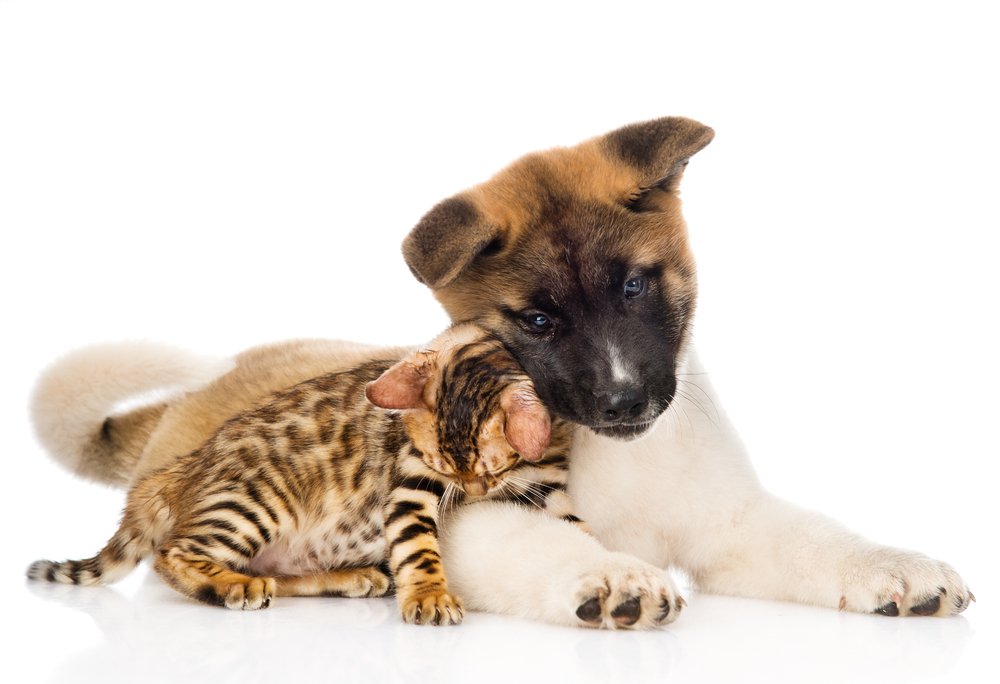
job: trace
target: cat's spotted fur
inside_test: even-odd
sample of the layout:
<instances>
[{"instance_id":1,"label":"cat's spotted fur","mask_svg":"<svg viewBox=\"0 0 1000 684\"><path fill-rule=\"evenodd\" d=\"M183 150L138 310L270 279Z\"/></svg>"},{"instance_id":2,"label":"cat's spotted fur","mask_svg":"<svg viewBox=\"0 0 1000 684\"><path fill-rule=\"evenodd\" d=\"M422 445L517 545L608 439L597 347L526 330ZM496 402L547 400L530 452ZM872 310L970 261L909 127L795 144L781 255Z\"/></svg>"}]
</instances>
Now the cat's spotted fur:
<instances>
[{"instance_id":1,"label":"cat's spotted fur","mask_svg":"<svg viewBox=\"0 0 1000 684\"><path fill-rule=\"evenodd\" d=\"M102 584L122 578L142 559L153 554L155 570L177 590L201 601L237 609L264 609L275 595L381 596L394 587L406 622L445 624L462 621L461 601L450 593L436 540L441 515L467 497L517 500L577 523L565 490L571 433L567 423L551 421L523 370L501 344L474 325L453 327L424 350L401 360L371 361L349 371L320 376L275 395L266 403L227 422L204 446L166 468L141 479L130 491L120 528L99 554L87 560L34 563L27 572L32 579L78 584Z\"/></svg>"}]
</instances>

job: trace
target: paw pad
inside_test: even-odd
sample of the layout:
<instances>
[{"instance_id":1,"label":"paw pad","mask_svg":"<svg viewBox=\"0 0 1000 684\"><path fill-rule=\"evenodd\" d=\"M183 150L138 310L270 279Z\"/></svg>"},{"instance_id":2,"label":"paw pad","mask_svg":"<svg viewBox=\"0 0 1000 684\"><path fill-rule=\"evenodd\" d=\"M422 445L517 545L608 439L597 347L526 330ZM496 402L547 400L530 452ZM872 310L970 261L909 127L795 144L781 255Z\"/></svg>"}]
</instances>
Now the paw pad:
<instances>
[{"instance_id":1,"label":"paw pad","mask_svg":"<svg viewBox=\"0 0 1000 684\"><path fill-rule=\"evenodd\" d=\"M598 597L594 597L580 605L576 610L576 614L582 621L595 624L600 622L602 613L602 608L601 601Z\"/></svg>"},{"instance_id":2,"label":"paw pad","mask_svg":"<svg viewBox=\"0 0 1000 684\"><path fill-rule=\"evenodd\" d=\"M882 606L874 611L877 615L878 614L889 616L899 616L899 609L897 604L894 600Z\"/></svg>"},{"instance_id":3,"label":"paw pad","mask_svg":"<svg viewBox=\"0 0 1000 684\"><path fill-rule=\"evenodd\" d=\"M941 595L939 594L917 605L911 607L910 612L916 615L923 616L928 616L936 614L940 608L941 600Z\"/></svg>"},{"instance_id":4,"label":"paw pad","mask_svg":"<svg viewBox=\"0 0 1000 684\"><path fill-rule=\"evenodd\" d=\"M611 616L619 626L632 626L640 619L642 609L640 597L634 596L619 604L611 613Z\"/></svg>"}]
</instances>

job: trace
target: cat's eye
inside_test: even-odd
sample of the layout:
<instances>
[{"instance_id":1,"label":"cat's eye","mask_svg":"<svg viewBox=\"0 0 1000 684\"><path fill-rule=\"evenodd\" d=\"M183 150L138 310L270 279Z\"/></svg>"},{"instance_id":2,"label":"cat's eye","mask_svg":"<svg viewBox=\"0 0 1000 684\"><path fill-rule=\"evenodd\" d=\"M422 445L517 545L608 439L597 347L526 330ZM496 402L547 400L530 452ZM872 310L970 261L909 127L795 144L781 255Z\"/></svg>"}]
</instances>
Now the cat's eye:
<instances>
[{"instance_id":1,"label":"cat's eye","mask_svg":"<svg viewBox=\"0 0 1000 684\"><path fill-rule=\"evenodd\" d=\"M640 276L638 277L630 278L625 283L623 289L623 294L626 299L634 299L643 296L647 290L647 281L645 277Z\"/></svg>"},{"instance_id":2,"label":"cat's eye","mask_svg":"<svg viewBox=\"0 0 1000 684\"><path fill-rule=\"evenodd\" d=\"M527 328L530 332L537 333L544 333L550 331L553 325L552 319L546 314L539 312L531 312L524 317L524 321Z\"/></svg>"}]
</instances>

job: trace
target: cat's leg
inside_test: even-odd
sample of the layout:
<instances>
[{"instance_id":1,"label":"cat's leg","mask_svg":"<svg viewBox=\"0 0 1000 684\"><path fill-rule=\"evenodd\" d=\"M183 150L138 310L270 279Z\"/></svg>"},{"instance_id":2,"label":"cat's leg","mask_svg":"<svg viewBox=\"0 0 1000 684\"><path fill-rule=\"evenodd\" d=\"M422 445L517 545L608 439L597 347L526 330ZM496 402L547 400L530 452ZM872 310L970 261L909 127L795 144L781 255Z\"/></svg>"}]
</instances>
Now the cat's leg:
<instances>
[{"instance_id":1,"label":"cat's leg","mask_svg":"<svg viewBox=\"0 0 1000 684\"><path fill-rule=\"evenodd\" d=\"M255 577L231 570L214 558L186 549L179 545L173 545L157 551L154 568L169 584L182 593L201 602L237 610L254 610L267 608L276 592L276 580L271 577Z\"/></svg>"},{"instance_id":2,"label":"cat's leg","mask_svg":"<svg viewBox=\"0 0 1000 684\"><path fill-rule=\"evenodd\" d=\"M565 625L620 629L652 628L674 621L684 604L669 577L663 570L624 553L608 551L594 538L573 525L522 506L499 502L464 505L449 518L441 536L441 548L452 585L471 609L504 614Z\"/></svg>"},{"instance_id":3,"label":"cat's leg","mask_svg":"<svg viewBox=\"0 0 1000 684\"><path fill-rule=\"evenodd\" d=\"M426 469L415 456L400 463L403 469L410 467L422 474L404 479L403 484L393 491L385 508L385 532L389 547L389 564L396 587L396 594L403 618L406 622L418 624L459 624L462 620L464 612L462 601L450 591L442 563L438 542L439 504L445 489L444 485L424 474Z\"/></svg>"},{"instance_id":4,"label":"cat's leg","mask_svg":"<svg viewBox=\"0 0 1000 684\"><path fill-rule=\"evenodd\" d=\"M392 588L391 578L379 567L366 567L332 570L312 575L296 577L277 577L276 596L336 596L352 598L375 597L385 596Z\"/></svg>"}]
</instances>

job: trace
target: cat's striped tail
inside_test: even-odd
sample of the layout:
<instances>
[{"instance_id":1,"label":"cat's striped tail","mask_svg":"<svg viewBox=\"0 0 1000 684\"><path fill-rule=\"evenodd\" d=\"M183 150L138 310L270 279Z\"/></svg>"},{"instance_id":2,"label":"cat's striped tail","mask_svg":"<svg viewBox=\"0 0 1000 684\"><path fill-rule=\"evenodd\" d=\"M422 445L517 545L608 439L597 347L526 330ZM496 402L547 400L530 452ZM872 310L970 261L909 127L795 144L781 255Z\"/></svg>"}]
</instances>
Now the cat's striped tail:
<instances>
[{"instance_id":1,"label":"cat's striped tail","mask_svg":"<svg viewBox=\"0 0 1000 684\"><path fill-rule=\"evenodd\" d=\"M77 350L58 360L45 371L36 384L31 403L32 417L37 438L56 461L78 475L107 484L127 485L151 432L170 403L180 393L198 389L233 368L233 361L204 358L170 346L148 342L103 343ZM118 415L112 415L129 400L140 405ZM159 399L149 397L152 392L160 392Z\"/></svg>"},{"instance_id":2,"label":"cat's striped tail","mask_svg":"<svg viewBox=\"0 0 1000 684\"><path fill-rule=\"evenodd\" d=\"M79 585L95 585L112 583L126 576L164 540L174 524L169 507L162 494L166 489L159 478L155 476L142 482L130 495L123 519L116 533L96 556L87 559L62 561L38 560L29 566L26 573L30 580Z\"/></svg>"}]
</instances>

